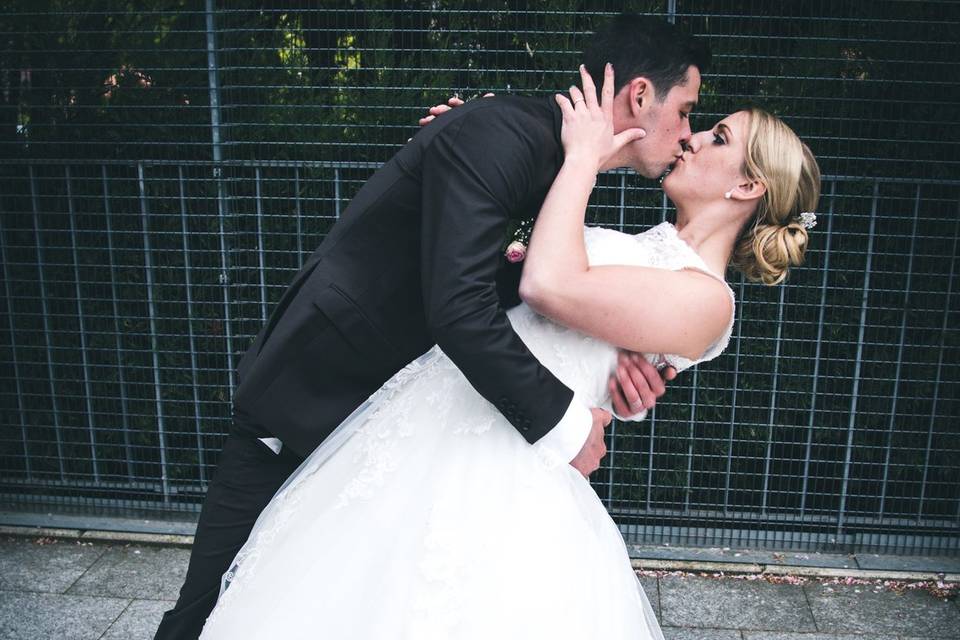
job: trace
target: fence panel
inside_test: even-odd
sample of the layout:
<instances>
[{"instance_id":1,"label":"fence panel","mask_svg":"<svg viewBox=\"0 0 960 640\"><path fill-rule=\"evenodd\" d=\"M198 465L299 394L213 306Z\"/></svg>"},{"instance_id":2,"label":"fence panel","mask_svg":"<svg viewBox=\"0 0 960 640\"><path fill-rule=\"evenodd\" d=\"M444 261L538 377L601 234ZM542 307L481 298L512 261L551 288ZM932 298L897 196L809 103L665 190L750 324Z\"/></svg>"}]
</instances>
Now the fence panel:
<instances>
[{"instance_id":1,"label":"fence panel","mask_svg":"<svg viewBox=\"0 0 960 640\"><path fill-rule=\"evenodd\" d=\"M411 135L423 108L455 92L470 96L487 90L544 94L570 83L585 33L623 3L593 2L576 12L563 2L490 9L471 3L345 3L306 10L297 3L154 3L153 9L130 16L121 2L63 2L43 8L15 0L0 20L3 103L0 107L0 360L1 510L194 519L228 427L235 364L295 273L369 175ZM957 250L960 216L957 146L958 8L949 2L873 2L866 16L841 3L677 2L630 2L633 10L655 13L711 40L716 66L706 77L694 128L704 127L745 101L758 102L785 117L813 147L827 176L807 262L784 287L766 288L731 275L738 302L736 327L727 354L679 377L646 422L614 424L604 465L593 479L596 490L631 542L953 554L960 552L960 505ZM634 233L672 216L670 205L654 184L621 170L600 176L588 221Z\"/></svg>"}]
</instances>

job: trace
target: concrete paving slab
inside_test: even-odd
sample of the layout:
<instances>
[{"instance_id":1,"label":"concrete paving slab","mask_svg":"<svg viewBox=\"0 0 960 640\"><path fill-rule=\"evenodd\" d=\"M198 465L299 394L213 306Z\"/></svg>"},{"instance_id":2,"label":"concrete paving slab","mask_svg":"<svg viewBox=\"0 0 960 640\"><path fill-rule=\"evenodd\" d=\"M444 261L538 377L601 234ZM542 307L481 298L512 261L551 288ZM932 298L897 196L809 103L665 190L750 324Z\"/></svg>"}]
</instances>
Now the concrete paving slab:
<instances>
[{"instance_id":1,"label":"concrete paving slab","mask_svg":"<svg viewBox=\"0 0 960 640\"><path fill-rule=\"evenodd\" d=\"M643 590L649 601L659 622L661 615L658 579L654 576L638 576Z\"/></svg>"},{"instance_id":2,"label":"concrete paving slab","mask_svg":"<svg viewBox=\"0 0 960 640\"><path fill-rule=\"evenodd\" d=\"M815 631L816 627L801 586L734 579L706 578L688 576L680 578L661 578L660 589L663 624L667 626L784 631Z\"/></svg>"},{"instance_id":3,"label":"concrete paving slab","mask_svg":"<svg viewBox=\"0 0 960 640\"><path fill-rule=\"evenodd\" d=\"M194 535L180 535L149 533L102 531L85 531L79 536L83 541L147 544L166 546L172 546L191 547L194 541Z\"/></svg>"},{"instance_id":4,"label":"concrete paving slab","mask_svg":"<svg viewBox=\"0 0 960 640\"><path fill-rule=\"evenodd\" d=\"M839 569L853 568L857 566L854 556L841 554L828 554L793 552L771 552L771 561L765 564L772 566L779 565L801 567L823 567Z\"/></svg>"},{"instance_id":5,"label":"concrete paving slab","mask_svg":"<svg viewBox=\"0 0 960 640\"><path fill-rule=\"evenodd\" d=\"M47 513L0 510L0 523L10 526L72 529L81 531L94 530L108 531L154 533L193 536L195 532L198 513L184 513L176 514L180 519L173 520L166 518L123 518L98 516L91 514Z\"/></svg>"},{"instance_id":6,"label":"concrete paving slab","mask_svg":"<svg viewBox=\"0 0 960 640\"><path fill-rule=\"evenodd\" d=\"M67 592L73 594L93 594L124 598L168 600L176 599L185 576L190 550L175 548L161 548L149 546L123 545L107 547L103 555Z\"/></svg>"},{"instance_id":7,"label":"concrete paving slab","mask_svg":"<svg viewBox=\"0 0 960 640\"><path fill-rule=\"evenodd\" d=\"M164 612L174 606L175 601L157 600L134 600L129 605L99 640L152 640L159 625Z\"/></svg>"},{"instance_id":8,"label":"concrete paving slab","mask_svg":"<svg viewBox=\"0 0 960 640\"><path fill-rule=\"evenodd\" d=\"M865 586L810 583L804 586L819 631L831 633L847 633L933 636L939 638L960 638L960 609L952 602L936 598L926 591L917 589L900 594L887 590L876 590Z\"/></svg>"},{"instance_id":9,"label":"concrete paving slab","mask_svg":"<svg viewBox=\"0 0 960 640\"><path fill-rule=\"evenodd\" d=\"M22 526L14 526L0 525L0 535L8 535L30 537L72 538L75 539L80 537L80 531L73 529L67 529L36 527Z\"/></svg>"},{"instance_id":10,"label":"concrete paving slab","mask_svg":"<svg viewBox=\"0 0 960 640\"><path fill-rule=\"evenodd\" d=\"M744 631L743 636L744 640L899 640L897 636L893 635L872 635L866 636L857 634L853 635L847 634L800 633L784 632L750 631Z\"/></svg>"},{"instance_id":11,"label":"concrete paving slab","mask_svg":"<svg viewBox=\"0 0 960 640\"><path fill-rule=\"evenodd\" d=\"M682 628L676 627L662 627L665 640L741 640L742 637L740 631L725 629Z\"/></svg>"},{"instance_id":12,"label":"concrete paving slab","mask_svg":"<svg viewBox=\"0 0 960 640\"><path fill-rule=\"evenodd\" d=\"M33 592L63 593L86 571L100 558L104 551L102 547L80 544L73 540L4 538L0 542L0 590L11 590Z\"/></svg>"},{"instance_id":13,"label":"concrete paving slab","mask_svg":"<svg viewBox=\"0 0 960 640\"><path fill-rule=\"evenodd\" d=\"M882 554L856 554L856 560L860 568L890 571L930 572L939 573L960 573L960 557L899 556Z\"/></svg>"},{"instance_id":14,"label":"concrete paving slab","mask_svg":"<svg viewBox=\"0 0 960 640\"><path fill-rule=\"evenodd\" d=\"M631 560L634 569L671 571L686 571L695 572L699 571L733 573L759 573L764 569L763 565L747 563L730 563L722 562L669 560L636 558Z\"/></svg>"},{"instance_id":15,"label":"concrete paving slab","mask_svg":"<svg viewBox=\"0 0 960 640\"><path fill-rule=\"evenodd\" d=\"M0 595L0 640L98 640L104 632L120 615L129 603L128 599L108 598L39 593L5 592Z\"/></svg>"},{"instance_id":16,"label":"concrete paving slab","mask_svg":"<svg viewBox=\"0 0 960 640\"><path fill-rule=\"evenodd\" d=\"M790 551L767 551L751 549L739 549L723 547L703 548L667 546L661 545L629 545L628 548L631 558L653 560L675 560L695 562L743 563L757 565L772 565L781 564L795 566L813 566L839 568L856 568L857 564L852 556L844 554L827 554L812 552L807 553Z\"/></svg>"},{"instance_id":17,"label":"concrete paving slab","mask_svg":"<svg viewBox=\"0 0 960 640\"><path fill-rule=\"evenodd\" d=\"M880 579L910 581L921 581L938 580L941 574L929 572L893 571L883 571L872 569L842 569L814 567L775 566L770 564L763 569L763 574L805 576L814 576L820 578L836 578L849 577L865 579ZM951 580L944 579L949 583Z\"/></svg>"}]
</instances>

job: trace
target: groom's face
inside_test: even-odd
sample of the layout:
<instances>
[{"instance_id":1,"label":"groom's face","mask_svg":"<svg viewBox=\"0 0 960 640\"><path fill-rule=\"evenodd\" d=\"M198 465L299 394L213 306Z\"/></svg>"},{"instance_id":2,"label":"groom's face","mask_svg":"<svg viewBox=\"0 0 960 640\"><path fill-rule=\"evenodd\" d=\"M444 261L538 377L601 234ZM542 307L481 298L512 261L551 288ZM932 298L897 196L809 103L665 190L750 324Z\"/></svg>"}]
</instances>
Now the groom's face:
<instances>
[{"instance_id":1,"label":"groom's face","mask_svg":"<svg viewBox=\"0 0 960 640\"><path fill-rule=\"evenodd\" d=\"M642 175L654 179L663 175L682 153L691 135L689 115L697 103L701 80L699 70L692 65L688 70L685 81L672 87L665 97L658 96L651 84L634 88L630 106L630 122L625 122L622 128L641 127L646 130L646 137L631 143L626 160L632 168Z\"/></svg>"}]
</instances>

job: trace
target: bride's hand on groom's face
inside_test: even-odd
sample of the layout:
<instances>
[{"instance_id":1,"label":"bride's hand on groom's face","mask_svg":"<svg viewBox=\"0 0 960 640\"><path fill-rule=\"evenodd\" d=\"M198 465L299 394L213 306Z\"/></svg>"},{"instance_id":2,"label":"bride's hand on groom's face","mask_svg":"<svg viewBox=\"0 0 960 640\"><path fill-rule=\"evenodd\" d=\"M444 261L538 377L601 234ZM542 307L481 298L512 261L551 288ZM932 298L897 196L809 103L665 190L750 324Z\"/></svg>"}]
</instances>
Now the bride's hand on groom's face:
<instances>
[{"instance_id":1,"label":"bride's hand on groom's face","mask_svg":"<svg viewBox=\"0 0 960 640\"><path fill-rule=\"evenodd\" d=\"M611 377L609 383L614 411L621 417L634 416L642 411L651 409L666 390L666 382L676 378L676 370L669 365L660 371L640 354L620 350L616 372Z\"/></svg>"},{"instance_id":2,"label":"bride's hand on groom's face","mask_svg":"<svg viewBox=\"0 0 960 640\"><path fill-rule=\"evenodd\" d=\"M614 70L608 62L605 66L602 90L599 100L594 82L584 65L579 66L583 90L573 85L569 91L570 98L558 93L555 97L563 115L561 138L565 155L565 164L571 162L588 166L596 172L618 166L614 161L623 147L646 136L645 130L633 127L616 133L614 125L614 109L615 93Z\"/></svg>"}]
</instances>

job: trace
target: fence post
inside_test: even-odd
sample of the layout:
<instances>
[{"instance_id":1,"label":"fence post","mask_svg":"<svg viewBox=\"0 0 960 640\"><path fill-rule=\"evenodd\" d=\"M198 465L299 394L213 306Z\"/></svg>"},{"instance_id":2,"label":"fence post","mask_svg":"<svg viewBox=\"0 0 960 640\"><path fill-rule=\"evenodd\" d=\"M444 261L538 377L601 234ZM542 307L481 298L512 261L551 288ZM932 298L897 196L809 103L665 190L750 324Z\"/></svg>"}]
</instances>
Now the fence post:
<instances>
[{"instance_id":1,"label":"fence post","mask_svg":"<svg viewBox=\"0 0 960 640\"><path fill-rule=\"evenodd\" d=\"M742 333L742 312L745 301L745 280L742 273L739 278L738 292L736 308L737 314L735 325L736 334L735 345L730 418L727 445L727 455L724 490L723 511L724 515L729 512L730 484L732 472L732 452L734 445L734 435L736 423L737 396L738 392Z\"/></svg>"},{"instance_id":2,"label":"fence post","mask_svg":"<svg viewBox=\"0 0 960 640\"><path fill-rule=\"evenodd\" d=\"M228 250L226 238L227 199L222 174L222 153L220 129L220 104L218 70L216 51L213 0L205 0L206 24L206 38L211 120L212 149L214 165L213 174L216 184L217 192L221 265L220 282L223 293L224 319L224 333L226 345L228 391L231 401L235 385L234 380L232 321L229 290L230 284Z\"/></svg>"},{"instance_id":3,"label":"fence post","mask_svg":"<svg viewBox=\"0 0 960 640\"><path fill-rule=\"evenodd\" d=\"M885 511L885 503L889 477L889 473L893 436L897 413L897 401L899 393L900 380L904 349L912 281L912 275L921 197L921 184L916 187L914 212L906 279L904 291L899 343L894 376L894 383L892 395L892 402L888 425L883 474L878 512L878 518L882 519Z\"/></svg>"},{"instance_id":4,"label":"fence post","mask_svg":"<svg viewBox=\"0 0 960 640\"><path fill-rule=\"evenodd\" d=\"M0 210L0 265L3 275L4 293L7 305L7 313L11 342L11 352L14 378L16 389L17 404L20 421L21 438L23 446L24 466L27 479L32 480L33 478L27 431L27 420L22 385L22 381L17 354L17 335L14 318L13 298L11 293L10 284L12 277L6 257L6 238L2 223L4 218Z\"/></svg>"},{"instance_id":5,"label":"fence post","mask_svg":"<svg viewBox=\"0 0 960 640\"><path fill-rule=\"evenodd\" d=\"M60 481L66 481L65 456L63 448L62 435L54 372L53 349L51 341L50 317L44 270L45 259L41 238L39 200L34 168L31 164L28 169L29 175L31 198L31 204L38 274L38 279L40 287L43 327L46 352L46 365L48 373L49 389L58 462Z\"/></svg>"},{"instance_id":6,"label":"fence post","mask_svg":"<svg viewBox=\"0 0 960 640\"><path fill-rule=\"evenodd\" d=\"M957 244L960 233L960 201L958 201L958 212L954 228L953 245L948 273L948 286L944 302L945 307L941 326L937 367L926 444L919 502L917 510L917 524L921 521L926 490L935 420L937 416L937 410L945 349L947 344L947 333L950 328L949 320L950 316L951 297L953 290L953 279L956 262Z\"/></svg>"},{"instance_id":7,"label":"fence post","mask_svg":"<svg viewBox=\"0 0 960 640\"><path fill-rule=\"evenodd\" d=\"M784 304L784 294L786 287L779 286L779 297L776 335L774 343L775 351L773 360L774 368L770 403L768 411L768 429L763 478L761 513L766 515L768 504L770 473L770 468L774 438L775 420L779 387L779 369L781 350Z\"/></svg>"},{"instance_id":8,"label":"fence post","mask_svg":"<svg viewBox=\"0 0 960 640\"><path fill-rule=\"evenodd\" d=\"M146 288L151 344L151 352L154 383L154 399L157 416L161 484L164 504L168 504L170 500L169 478L168 473L166 432L160 372L158 333L156 322L157 313L154 296L155 287L149 224L149 211L145 186L145 176L143 162L137 162L139 199L142 224Z\"/></svg>"},{"instance_id":9,"label":"fence post","mask_svg":"<svg viewBox=\"0 0 960 640\"><path fill-rule=\"evenodd\" d=\"M831 183L829 210L826 217L827 223L826 236L824 244L824 263L822 268L820 305L818 318L815 359L812 376L811 403L808 415L807 438L806 442L800 505L799 514L802 519L805 511L808 493L809 475L812 453L812 445L818 388L819 371L822 351L822 345L828 284L833 219L836 196L836 180Z\"/></svg>"},{"instance_id":10,"label":"fence post","mask_svg":"<svg viewBox=\"0 0 960 640\"><path fill-rule=\"evenodd\" d=\"M265 264L263 228L262 182L261 166L255 167L256 220L257 224L257 248L260 291L261 319L264 324L268 321L267 308L267 301L265 275Z\"/></svg>"},{"instance_id":11,"label":"fence post","mask_svg":"<svg viewBox=\"0 0 960 640\"><path fill-rule=\"evenodd\" d=\"M96 428L93 411L93 400L92 385L90 377L83 302L79 261L79 255L77 244L76 215L72 190L72 178L69 165L65 167L65 182L74 273L80 347L85 395L85 406L91 453L91 460L94 482L99 482L100 478L98 457L97 453Z\"/></svg>"},{"instance_id":12,"label":"fence post","mask_svg":"<svg viewBox=\"0 0 960 640\"><path fill-rule=\"evenodd\" d=\"M853 385L851 393L851 401L850 414L848 423L840 501L838 509L836 534L838 544L843 534L843 530L850 473L854 434L857 414L857 406L859 398L859 388L866 321L869 304L870 280L877 209L879 194L879 180L875 180L874 185L866 254L866 261L864 269L865 276L861 301L861 309Z\"/></svg>"},{"instance_id":13,"label":"fence post","mask_svg":"<svg viewBox=\"0 0 960 640\"><path fill-rule=\"evenodd\" d=\"M193 284L191 274L192 265L190 257L187 203L183 166L178 166L179 191L182 244L184 264L185 295L187 306L187 321L191 360L191 375L195 422L199 477L201 484L206 484L205 460L201 424L201 413L197 373L198 369L196 343L193 325L194 321L192 290Z\"/></svg>"},{"instance_id":14,"label":"fence post","mask_svg":"<svg viewBox=\"0 0 960 640\"><path fill-rule=\"evenodd\" d=\"M114 258L113 230L111 221L110 194L107 166L101 165L103 201L109 267L111 276L111 299L114 322L115 345L118 379L121 402L123 439L128 481L132 483L134 478L134 472L129 420L129 405L126 391L125 370L120 319L119 298L117 287L119 277Z\"/></svg>"}]
</instances>

